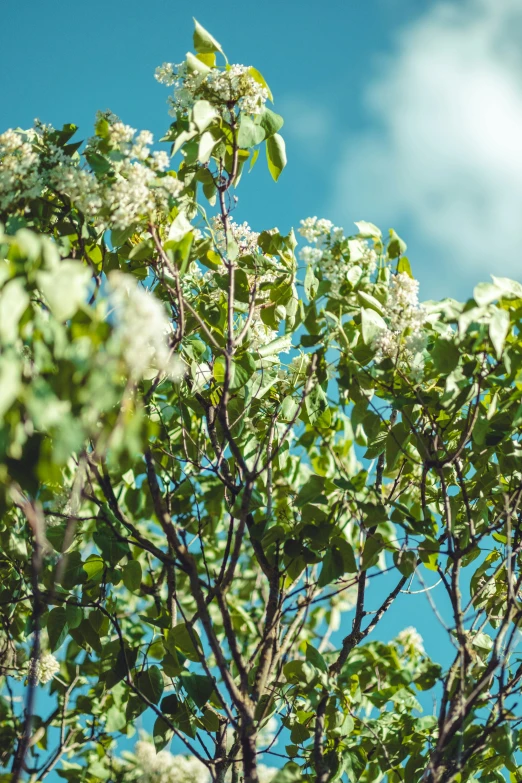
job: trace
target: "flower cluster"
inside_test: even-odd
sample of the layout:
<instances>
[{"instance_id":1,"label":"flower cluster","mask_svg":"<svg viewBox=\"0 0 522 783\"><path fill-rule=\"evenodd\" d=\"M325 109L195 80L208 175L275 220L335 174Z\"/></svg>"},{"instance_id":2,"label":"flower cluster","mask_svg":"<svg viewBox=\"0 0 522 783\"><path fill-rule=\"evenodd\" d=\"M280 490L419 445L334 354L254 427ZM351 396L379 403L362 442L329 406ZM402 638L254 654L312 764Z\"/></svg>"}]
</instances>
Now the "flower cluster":
<instances>
[{"instance_id":1,"label":"flower cluster","mask_svg":"<svg viewBox=\"0 0 522 783\"><path fill-rule=\"evenodd\" d=\"M401 646L407 654L425 655L425 650L423 644L423 638L414 627L410 626L401 631L397 636L395 641Z\"/></svg>"},{"instance_id":2,"label":"flower cluster","mask_svg":"<svg viewBox=\"0 0 522 783\"><path fill-rule=\"evenodd\" d=\"M374 341L374 347L377 351L376 360L380 361L385 358L400 360L409 364L418 372L422 369L422 353L424 349L426 340L423 328L426 321L426 313L419 304L418 297L419 283L403 271L391 277L387 300L384 313L387 323L387 327L379 332Z\"/></svg>"},{"instance_id":3,"label":"flower cluster","mask_svg":"<svg viewBox=\"0 0 522 783\"><path fill-rule=\"evenodd\" d=\"M38 157L30 141L32 133L28 132L23 133L10 129L0 135L0 210L6 210L18 204L21 200L34 198L41 194L42 187L37 168Z\"/></svg>"},{"instance_id":4,"label":"flower cluster","mask_svg":"<svg viewBox=\"0 0 522 783\"><path fill-rule=\"evenodd\" d=\"M145 129L136 135L136 130L116 119L109 124L107 142L116 154L111 157L112 177L107 183L99 183L104 212L108 212L109 218L102 219L102 224L120 229L127 229L143 215L148 215L156 209L167 210L169 197L176 197L182 188L180 181L172 176L157 177L157 172L164 172L170 166L170 159L165 151L151 151L149 146L153 144L153 134ZM100 142L95 136L89 143L88 151L97 151Z\"/></svg>"},{"instance_id":5,"label":"flower cluster","mask_svg":"<svg viewBox=\"0 0 522 783\"><path fill-rule=\"evenodd\" d=\"M170 160L165 151L150 151L154 136L148 131L141 131L136 137L136 131L111 115L108 127L106 142L110 151L107 157L109 169L101 174L80 166L81 159L78 155L70 156L50 139L53 129L39 123L27 131L8 130L0 136L0 211L22 208L24 201L50 193L66 197L76 208L97 222L100 228L127 229L143 215L148 215L155 210L167 211L170 198L175 198L183 187L178 179L170 175L159 176L169 168ZM101 139L95 136L87 145L86 156L94 153L99 154Z\"/></svg>"},{"instance_id":6,"label":"flower cluster","mask_svg":"<svg viewBox=\"0 0 522 783\"><path fill-rule=\"evenodd\" d=\"M180 755L176 755L164 750L157 753L153 744L143 740L136 742L135 750L136 762L142 773L139 779L143 783L210 783L211 776L205 765L196 758Z\"/></svg>"},{"instance_id":7,"label":"flower cluster","mask_svg":"<svg viewBox=\"0 0 522 783\"><path fill-rule=\"evenodd\" d=\"M258 252L258 240L259 234L251 229L247 222L238 225L234 220L228 219L228 226L229 234L238 246L238 252L239 256L254 254ZM224 255L226 251L227 243L221 214L213 217L212 224L215 243L219 252Z\"/></svg>"},{"instance_id":8,"label":"flower cluster","mask_svg":"<svg viewBox=\"0 0 522 783\"><path fill-rule=\"evenodd\" d=\"M48 175L49 185L55 190L68 197L73 204L82 212L89 217L96 217L99 213L103 206L102 192L98 181L93 173L80 167L70 165L58 165L50 169Z\"/></svg>"},{"instance_id":9,"label":"flower cluster","mask_svg":"<svg viewBox=\"0 0 522 783\"><path fill-rule=\"evenodd\" d=\"M126 766L131 775L125 775L125 780L139 781L139 783L210 783L211 775L206 766L195 757L180 755L175 755L166 750L156 752L154 745L145 739L141 739L135 745L134 754L125 753L123 754L127 761ZM258 775L260 783L271 783L278 770L260 763L258 767ZM232 770L228 769L225 779L228 783L232 780Z\"/></svg>"},{"instance_id":10,"label":"flower cluster","mask_svg":"<svg viewBox=\"0 0 522 783\"><path fill-rule=\"evenodd\" d=\"M374 249L370 246L366 237L346 238L342 229L334 226L332 222L326 219L319 219L314 216L301 221L299 232L310 244L300 250L300 259L321 272L322 278L330 282L332 292L337 295L343 283L347 278L349 269L357 266L369 276L375 271L377 262L377 255Z\"/></svg>"},{"instance_id":11,"label":"flower cluster","mask_svg":"<svg viewBox=\"0 0 522 783\"><path fill-rule=\"evenodd\" d=\"M269 96L266 88L255 79L249 66L234 64L223 69L215 68L207 68L202 64L199 68L192 67L186 62L179 64L165 63L156 69L155 77L159 82L168 86L174 86L174 95L169 98L170 112L173 116L179 113L187 115L191 110L197 100L208 100L226 119L236 110L255 115L261 113Z\"/></svg>"},{"instance_id":12,"label":"flower cluster","mask_svg":"<svg viewBox=\"0 0 522 783\"><path fill-rule=\"evenodd\" d=\"M30 665L30 676L32 674L36 683L46 684L52 680L57 672L60 670L60 665L56 658L51 653L47 653L40 656L40 658L32 665Z\"/></svg>"},{"instance_id":13,"label":"flower cluster","mask_svg":"<svg viewBox=\"0 0 522 783\"><path fill-rule=\"evenodd\" d=\"M166 373L176 382L180 380L186 369L178 356L173 356L166 337L170 333L171 325L161 302L151 293L139 285L133 277L117 271L109 273L109 281L111 292L111 301L114 308L116 323L115 335L122 347L124 358L134 378L139 379L151 368Z\"/></svg>"}]
</instances>

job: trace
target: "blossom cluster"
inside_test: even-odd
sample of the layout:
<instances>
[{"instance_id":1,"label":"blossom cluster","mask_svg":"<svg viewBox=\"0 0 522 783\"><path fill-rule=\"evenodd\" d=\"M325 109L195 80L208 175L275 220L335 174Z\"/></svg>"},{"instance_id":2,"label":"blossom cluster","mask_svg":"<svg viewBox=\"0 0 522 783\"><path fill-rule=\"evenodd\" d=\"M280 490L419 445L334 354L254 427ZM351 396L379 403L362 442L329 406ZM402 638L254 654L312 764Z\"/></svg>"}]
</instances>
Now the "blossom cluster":
<instances>
[{"instance_id":1,"label":"blossom cluster","mask_svg":"<svg viewBox=\"0 0 522 783\"><path fill-rule=\"evenodd\" d=\"M0 135L0 210L7 210L14 204L24 199L36 198L41 192L41 183L37 168L38 156L34 150L31 142L32 138L32 132L21 132L10 129Z\"/></svg>"},{"instance_id":2,"label":"blossom cluster","mask_svg":"<svg viewBox=\"0 0 522 783\"><path fill-rule=\"evenodd\" d=\"M197 758L184 755L175 755L166 750L156 752L154 745L143 739L136 743L133 761L137 775L132 774L132 778L144 783L210 783L211 775L206 766ZM271 783L278 769L261 764L258 767L258 775L260 783ZM225 780L229 783L232 778L232 771L228 770Z\"/></svg>"},{"instance_id":3,"label":"blossom cluster","mask_svg":"<svg viewBox=\"0 0 522 783\"><path fill-rule=\"evenodd\" d=\"M115 336L121 346L124 358L134 379L142 377L150 369L165 373L176 382L180 380L184 372L184 365L177 355L173 355L168 343L168 335L171 330L171 324L162 304L151 292L140 286L137 280L131 276L118 271L109 273L110 299L113 306L116 323Z\"/></svg>"},{"instance_id":4,"label":"blossom cluster","mask_svg":"<svg viewBox=\"0 0 522 783\"><path fill-rule=\"evenodd\" d=\"M387 358L406 362L419 372L422 368L422 353L425 346L426 338L423 329L426 319L426 314L424 310L419 304L418 298L419 282L413 279L405 272L401 272L391 277L384 315L388 325L378 333L374 342L374 347L377 351L376 357L377 361Z\"/></svg>"},{"instance_id":5,"label":"blossom cluster","mask_svg":"<svg viewBox=\"0 0 522 783\"><path fill-rule=\"evenodd\" d=\"M44 653L35 663L31 662L29 670L29 675L32 675L36 683L46 684L52 680L57 672L60 670L60 665L56 658L50 653Z\"/></svg>"},{"instance_id":6,"label":"blossom cluster","mask_svg":"<svg viewBox=\"0 0 522 783\"><path fill-rule=\"evenodd\" d=\"M409 654L425 655L425 650L423 644L423 638L418 631L414 627L410 626L402 630L397 636L395 641L402 646L406 653Z\"/></svg>"},{"instance_id":7,"label":"blossom cluster","mask_svg":"<svg viewBox=\"0 0 522 783\"><path fill-rule=\"evenodd\" d=\"M258 242L259 234L251 229L248 223L237 224L233 219L229 219L227 223L229 234L237 245L239 256L254 254L258 252ZM225 254L227 245L227 240L221 215L216 215L212 220L212 224L214 235L214 239L217 249L221 254Z\"/></svg>"},{"instance_id":8,"label":"blossom cluster","mask_svg":"<svg viewBox=\"0 0 522 783\"><path fill-rule=\"evenodd\" d=\"M154 136L148 131L142 131L136 136L136 130L111 116L106 142L110 149L108 159L109 170L100 175L82 165L79 154L71 156L49 139L52 128L39 124L27 131L9 130L0 135L0 210L4 211L22 208L26 201L51 193L65 197L84 214L96 221L101 229L110 228L125 229L155 210L165 211L169 205L169 199L177 196L182 188L180 181L171 175L161 176L169 167L169 157L165 151L150 151ZM101 140L95 136L86 146L86 157L98 153Z\"/></svg>"},{"instance_id":9,"label":"blossom cluster","mask_svg":"<svg viewBox=\"0 0 522 783\"><path fill-rule=\"evenodd\" d=\"M309 244L300 250L300 259L321 272L322 278L330 282L332 293L338 294L342 285L347 278L350 268L357 266L361 268L361 272L371 275L376 270L377 254L365 237L347 238L341 228L334 226L330 220L318 218L314 216L302 220L299 232Z\"/></svg>"},{"instance_id":10,"label":"blossom cluster","mask_svg":"<svg viewBox=\"0 0 522 783\"><path fill-rule=\"evenodd\" d=\"M196 758L182 755L176 755L164 750L157 753L153 744L140 739L136 744L135 749L136 762L143 774L138 779L144 783L210 783L211 776L204 764Z\"/></svg>"},{"instance_id":11,"label":"blossom cluster","mask_svg":"<svg viewBox=\"0 0 522 783\"><path fill-rule=\"evenodd\" d=\"M208 100L226 119L236 110L253 115L261 113L268 97L268 90L253 77L251 67L237 64L228 66L224 69L206 67L201 63L197 69L186 62L179 64L165 63L156 69L155 77L159 82L168 86L174 86L174 95L169 98L170 114L175 116L179 113L186 115L190 112L197 100Z\"/></svg>"}]
</instances>

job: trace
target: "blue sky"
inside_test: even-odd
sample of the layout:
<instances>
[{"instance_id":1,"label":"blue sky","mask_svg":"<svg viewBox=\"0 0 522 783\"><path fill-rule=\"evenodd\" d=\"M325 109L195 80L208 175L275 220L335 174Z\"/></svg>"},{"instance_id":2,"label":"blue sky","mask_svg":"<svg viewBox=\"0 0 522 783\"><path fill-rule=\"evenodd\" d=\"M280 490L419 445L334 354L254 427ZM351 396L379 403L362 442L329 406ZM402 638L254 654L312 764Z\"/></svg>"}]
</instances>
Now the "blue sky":
<instances>
[{"instance_id":1,"label":"blue sky","mask_svg":"<svg viewBox=\"0 0 522 783\"><path fill-rule=\"evenodd\" d=\"M421 281L421 298L469 296L475 283L492 273L521 279L522 213L522 7L520 0L383 0L215 1L139 0L51 0L3 0L0 127L31 126L34 117L53 124L76 122L83 138L90 136L96 110L109 108L134 128L150 128L158 139L169 124L166 103L168 90L154 82L154 68L164 61L180 62L191 47L193 14L221 42L231 62L255 65L265 76L275 95L275 109L284 116L289 165L277 185L270 180L262 160L240 185L237 221L248 221L256 231L276 225L285 232L307 215L327 216L348 229L355 220L367 219L387 230L391 225L407 240L412 268ZM437 656L448 643L423 596L403 597L397 609L384 619L380 637L389 638L406 624L418 625L430 653Z\"/></svg>"},{"instance_id":2,"label":"blue sky","mask_svg":"<svg viewBox=\"0 0 522 783\"><path fill-rule=\"evenodd\" d=\"M518 0L422 0L337 0L286 2L279 0L229 0L225 5L203 0L182 3L177 0L88 0L83 3L3 0L3 15L8 33L3 41L1 126L29 126L35 116L54 124L74 120L88 137L97 108L109 108L134 127L151 129L158 138L169 121L166 110L167 90L153 81L154 67L164 61L180 61L191 45L192 14L219 39L232 62L256 65L271 84L278 111L285 116L289 166L276 186L260 165L241 185L237 217L258 230L275 225L284 231L308 215L327 216L348 228L355 220L368 219L387 229L392 226L408 240L410 260L421 283L421 298L445 296L466 297L475 283L493 273L521 278L519 253L522 237L522 75L520 39L522 8Z\"/></svg>"}]
</instances>

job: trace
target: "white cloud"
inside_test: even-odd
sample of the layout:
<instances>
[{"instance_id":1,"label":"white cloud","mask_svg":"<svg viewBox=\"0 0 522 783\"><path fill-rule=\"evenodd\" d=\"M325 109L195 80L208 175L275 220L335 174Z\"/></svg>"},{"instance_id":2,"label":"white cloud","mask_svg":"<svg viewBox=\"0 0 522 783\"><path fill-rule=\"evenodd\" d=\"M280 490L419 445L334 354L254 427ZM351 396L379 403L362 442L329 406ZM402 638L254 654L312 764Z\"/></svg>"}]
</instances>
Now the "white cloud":
<instances>
[{"instance_id":1,"label":"white cloud","mask_svg":"<svg viewBox=\"0 0 522 783\"><path fill-rule=\"evenodd\" d=\"M520 0L468 0L458 3L439 3L400 33L396 49L367 88L366 99L372 122L371 131L348 138L337 174L334 203L329 211L345 223L362 218L401 230L406 229L423 258L412 258L422 280L430 280L433 288L425 295L460 292L491 272L522 279L522 5ZM453 274L453 283L441 285L443 276Z\"/></svg>"},{"instance_id":2,"label":"white cloud","mask_svg":"<svg viewBox=\"0 0 522 783\"><path fill-rule=\"evenodd\" d=\"M280 111L285 121L283 133L293 137L298 141L304 144L323 144L330 134L332 126L332 119L328 110L319 106L302 96L296 95L288 95L279 99L276 108Z\"/></svg>"}]
</instances>

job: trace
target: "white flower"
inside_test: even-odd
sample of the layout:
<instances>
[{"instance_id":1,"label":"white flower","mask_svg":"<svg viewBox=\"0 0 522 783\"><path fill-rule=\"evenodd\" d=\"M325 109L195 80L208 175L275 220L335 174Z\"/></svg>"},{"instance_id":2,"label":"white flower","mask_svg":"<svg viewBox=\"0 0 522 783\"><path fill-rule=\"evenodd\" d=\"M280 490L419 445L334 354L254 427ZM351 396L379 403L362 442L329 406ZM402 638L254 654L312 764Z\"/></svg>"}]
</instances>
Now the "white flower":
<instances>
[{"instance_id":1,"label":"white flower","mask_svg":"<svg viewBox=\"0 0 522 783\"><path fill-rule=\"evenodd\" d=\"M316 243L322 236L329 235L334 225L328 219L318 219L315 215L314 217L310 217L300 221L301 225L298 232L310 243Z\"/></svg>"},{"instance_id":2,"label":"white flower","mask_svg":"<svg viewBox=\"0 0 522 783\"><path fill-rule=\"evenodd\" d=\"M38 156L28 140L31 135L29 131L20 132L10 129L0 135L0 211L15 208L21 200L35 198L41 194L44 184L38 169Z\"/></svg>"},{"instance_id":3,"label":"white flower","mask_svg":"<svg viewBox=\"0 0 522 783\"><path fill-rule=\"evenodd\" d=\"M192 108L195 102L201 99L207 100L228 120L235 109L251 114L260 114L268 98L268 90L252 76L250 67L242 65L231 65L225 71L215 67L206 71L188 68L187 63L175 65L165 63L155 71L155 78L163 84L174 85L174 95L169 98L170 112L173 116L178 113L187 114Z\"/></svg>"},{"instance_id":4,"label":"white flower","mask_svg":"<svg viewBox=\"0 0 522 783\"><path fill-rule=\"evenodd\" d=\"M378 333L373 344L377 352L376 357L377 362L387 358L401 361L414 366L415 380L419 379L422 373L423 359L422 355L426 342L426 336L424 330L427 316L423 308L419 305L418 298L419 283L405 273L398 273L391 278L384 314L388 326Z\"/></svg>"},{"instance_id":5,"label":"white flower","mask_svg":"<svg viewBox=\"0 0 522 783\"><path fill-rule=\"evenodd\" d=\"M310 355L300 352L298 356L294 357L291 362L288 369L293 384L301 383L307 379L309 374L310 359Z\"/></svg>"},{"instance_id":6,"label":"white flower","mask_svg":"<svg viewBox=\"0 0 522 783\"><path fill-rule=\"evenodd\" d=\"M414 308L418 307L418 298L419 284L417 280L413 279L405 272L401 272L392 277L390 283L390 288L389 307L397 309L405 308L409 307Z\"/></svg>"},{"instance_id":7,"label":"white flower","mask_svg":"<svg viewBox=\"0 0 522 783\"><path fill-rule=\"evenodd\" d=\"M56 166L49 173L49 182L59 192L65 194L79 210L90 216L96 216L103 206L102 189L94 174L69 163L69 165Z\"/></svg>"},{"instance_id":8,"label":"white flower","mask_svg":"<svg viewBox=\"0 0 522 783\"><path fill-rule=\"evenodd\" d=\"M60 670L60 665L56 658L51 653L47 653L40 656L39 660L34 664L34 676L37 683L45 684L51 681L56 673Z\"/></svg>"},{"instance_id":9,"label":"white flower","mask_svg":"<svg viewBox=\"0 0 522 783\"><path fill-rule=\"evenodd\" d=\"M305 246L299 252L299 256L302 261L307 264L316 265L321 261L324 252L320 249L315 247Z\"/></svg>"},{"instance_id":10,"label":"white flower","mask_svg":"<svg viewBox=\"0 0 522 783\"><path fill-rule=\"evenodd\" d=\"M314 216L302 220L299 232L314 247L306 246L300 250L300 257L306 264L310 264L320 271L322 278L330 283L332 294L338 295L342 285L346 280L350 269L360 268L360 275L370 275L375 272L377 265L377 254L366 238L346 239L342 229L333 225L331 221Z\"/></svg>"},{"instance_id":11,"label":"white flower","mask_svg":"<svg viewBox=\"0 0 522 783\"><path fill-rule=\"evenodd\" d=\"M404 648L408 652L412 652L414 651L421 655L425 654L423 643L423 638L414 627L410 626L401 631L396 638L396 642Z\"/></svg>"},{"instance_id":12,"label":"white flower","mask_svg":"<svg viewBox=\"0 0 522 783\"><path fill-rule=\"evenodd\" d=\"M115 145L129 143L133 140L136 130L125 124L120 121L110 125L109 134L110 141Z\"/></svg>"},{"instance_id":13,"label":"white flower","mask_svg":"<svg viewBox=\"0 0 522 783\"><path fill-rule=\"evenodd\" d=\"M157 753L153 744L141 740L136 743L135 750L136 760L142 774L139 779L143 783L210 783L211 777L209 772L205 765L196 758L180 755L174 755L168 751L163 750Z\"/></svg>"},{"instance_id":14,"label":"white flower","mask_svg":"<svg viewBox=\"0 0 522 783\"><path fill-rule=\"evenodd\" d=\"M155 77L158 82L167 86L170 86L174 84L176 80L176 77L174 73L174 64L165 62L162 65L157 67L155 71Z\"/></svg>"},{"instance_id":15,"label":"white flower","mask_svg":"<svg viewBox=\"0 0 522 783\"><path fill-rule=\"evenodd\" d=\"M258 240L259 234L251 229L248 223L238 224L230 218L227 223L229 233L237 244L239 249L239 256L256 254L259 250L258 245ZM227 243L222 218L219 214L212 219L212 227L217 248L223 254L225 254Z\"/></svg>"},{"instance_id":16,"label":"white flower","mask_svg":"<svg viewBox=\"0 0 522 783\"><path fill-rule=\"evenodd\" d=\"M156 170L161 172L165 171L169 168L170 164L170 158L168 154L164 151L154 151L152 154L153 166Z\"/></svg>"},{"instance_id":17,"label":"white flower","mask_svg":"<svg viewBox=\"0 0 522 783\"><path fill-rule=\"evenodd\" d=\"M350 262L360 264L367 268L368 272L372 275L375 270L377 265L377 255L374 249L370 248L366 239L354 239L352 240L348 240L348 246L349 250Z\"/></svg>"},{"instance_id":18,"label":"white flower","mask_svg":"<svg viewBox=\"0 0 522 783\"><path fill-rule=\"evenodd\" d=\"M277 338L277 332L265 324L260 317L254 317L251 322L249 330L250 332L250 348L255 351L261 347L268 344Z\"/></svg>"},{"instance_id":19,"label":"white flower","mask_svg":"<svg viewBox=\"0 0 522 783\"><path fill-rule=\"evenodd\" d=\"M185 371L185 365L177 356L173 356L168 345L167 335L170 331L171 324L161 302L150 292L138 284L135 278L118 271L114 271L109 274L109 281L116 320L115 336L121 343L125 360L134 377L140 378L151 367L164 372L176 382L180 381Z\"/></svg>"},{"instance_id":20,"label":"white flower","mask_svg":"<svg viewBox=\"0 0 522 783\"><path fill-rule=\"evenodd\" d=\"M150 186L155 177L155 173L146 166L137 162L131 163L127 162L120 170L115 181L107 190L105 194L105 202L111 212L112 223L116 228L125 229L138 220L140 216L145 215L153 211L155 204Z\"/></svg>"}]
</instances>

